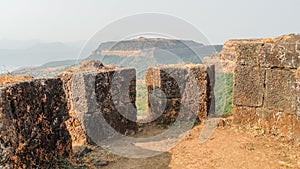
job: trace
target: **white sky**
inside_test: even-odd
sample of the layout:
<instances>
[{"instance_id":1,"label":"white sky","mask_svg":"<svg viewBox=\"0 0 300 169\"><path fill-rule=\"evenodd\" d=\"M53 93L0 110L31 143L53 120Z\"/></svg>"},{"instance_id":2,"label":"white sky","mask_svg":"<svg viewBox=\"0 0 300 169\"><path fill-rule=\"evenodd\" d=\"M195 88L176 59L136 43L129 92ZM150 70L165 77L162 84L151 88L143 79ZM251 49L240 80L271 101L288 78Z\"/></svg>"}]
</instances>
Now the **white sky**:
<instances>
[{"instance_id":1,"label":"white sky","mask_svg":"<svg viewBox=\"0 0 300 169\"><path fill-rule=\"evenodd\" d=\"M88 0L86 1L72 0L0 0L0 39L4 38L16 40L32 40L55 41L68 42L89 39L96 32L105 26L114 21L123 17L141 13L157 12L175 16L185 20L193 25L203 33L212 43L217 44L223 43L229 39L242 38L272 37L284 34L295 33L300 33L300 0L205 0L147 0Z\"/></svg>"}]
</instances>

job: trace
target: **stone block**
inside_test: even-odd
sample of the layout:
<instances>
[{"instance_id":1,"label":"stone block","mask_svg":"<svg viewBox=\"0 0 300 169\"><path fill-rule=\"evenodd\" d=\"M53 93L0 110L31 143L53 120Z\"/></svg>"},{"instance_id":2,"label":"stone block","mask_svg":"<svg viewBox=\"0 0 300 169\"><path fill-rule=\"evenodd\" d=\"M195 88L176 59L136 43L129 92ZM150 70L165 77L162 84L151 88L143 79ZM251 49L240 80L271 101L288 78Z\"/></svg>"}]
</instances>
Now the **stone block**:
<instances>
[{"instance_id":1,"label":"stone block","mask_svg":"<svg viewBox=\"0 0 300 169\"><path fill-rule=\"evenodd\" d=\"M77 102L85 102L77 97L75 99L74 96L79 96L80 92L81 93L84 86L84 82L80 79L83 77L74 76L74 73L69 72L61 75L61 79L63 79L64 85L63 85L66 95L67 99L68 113L70 117L66 120L66 125L71 136L72 142L72 146L79 146L83 145L87 143L87 139L86 134L80 121L79 116L83 116L80 114L81 110L79 110L75 111L75 103L80 104Z\"/></svg>"},{"instance_id":2,"label":"stone block","mask_svg":"<svg viewBox=\"0 0 300 169\"><path fill-rule=\"evenodd\" d=\"M257 67L239 66L237 66L234 71L234 75L233 102L235 105L253 107L259 107L263 105L264 89L265 70Z\"/></svg>"},{"instance_id":3,"label":"stone block","mask_svg":"<svg viewBox=\"0 0 300 169\"><path fill-rule=\"evenodd\" d=\"M63 87L63 83L61 79L57 78L58 79L43 79L11 84L1 88L1 101L0 105L1 109L0 114L1 125L0 134L0 168L58 168L56 159L63 158L68 158L72 149L72 144L70 135L64 122L68 119L68 112L66 96Z\"/></svg>"},{"instance_id":4,"label":"stone block","mask_svg":"<svg viewBox=\"0 0 300 169\"><path fill-rule=\"evenodd\" d=\"M297 69L295 77L296 77L296 113L299 120L300 118L300 67L297 68L299 69Z\"/></svg>"},{"instance_id":5,"label":"stone block","mask_svg":"<svg viewBox=\"0 0 300 169\"><path fill-rule=\"evenodd\" d=\"M169 124L178 120L186 120L198 117L202 119L207 117L210 108L213 108L213 97L214 75L214 67L205 65L183 65L180 64L176 65L166 65L149 68L146 73L147 96L147 100L150 112L151 119L160 124Z\"/></svg>"},{"instance_id":6,"label":"stone block","mask_svg":"<svg viewBox=\"0 0 300 169\"><path fill-rule=\"evenodd\" d=\"M236 54L237 52L236 60L236 64L239 66L245 66L258 67L260 62L260 55L262 48L262 43L254 43L248 42L250 43L242 43L236 46Z\"/></svg>"},{"instance_id":7,"label":"stone block","mask_svg":"<svg viewBox=\"0 0 300 169\"><path fill-rule=\"evenodd\" d=\"M265 93L265 107L267 108L276 110L281 111L289 111L296 112L296 89L295 72L291 70L272 69L268 69L267 71L266 69L266 77L265 84L266 88Z\"/></svg>"},{"instance_id":8,"label":"stone block","mask_svg":"<svg viewBox=\"0 0 300 169\"><path fill-rule=\"evenodd\" d=\"M292 138L299 137L300 135L297 136L297 131L295 130L297 126L295 113L290 111L280 111L272 109L264 108L259 108L257 109L257 113L259 116L259 120L257 121L257 125L260 129L264 130L264 133L268 133L274 135L288 136L288 137Z\"/></svg>"},{"instance_id":9,"label":"stone block","mask_svg":"<svg viewBox=\"0 0 300 169\"><path fill-rule=\"evenodd\" d=\"M266 68L290 68L297 69L300 65L300 54L297 50L297 44L293 43L285 43L281 44L275 43L266 43L264 45L260 55L260 63L261 67Z\"/></svg>"},{"instance_id":10,"label":"stone block","mask_svg":"<svg viewBox=\"0 0 300 169\"><path fill-rule=\"evenodd\" d=\"M256 111L256 108L253 107L239 106L234 105L233 108L233 123L239 125L248 125L249 127L253 127L257 125L257 123L259 120L259 116Z\"/></svg>"},{"instance_id":11,"label":"stone block","mask_svg":"<svg viewBox=\"0 0 300 169\"><path fill-rule=\"evenodd\" d=\"M106 119L110 124L114 124L118 127L114 128L120 133L125 134L129 130L135 131L136 127L137 115L135 102L136 100L136 73L135 69L131 68L116 68L118 69L111 70L105 71L107 70L100 71L97 75L95 80L96 90L96 99L102 113L105 113L104 109L111 109L112 113L119 117L117 119L112 117ZM105 83L102 87L102 81L100 77L109 71L108 82L109 86L108 89ZM107 114L108 118L111 114Z\"/></svg>"},{"instance_id":12,"label":"stone block","mask_svg":"<svg viewBox=\"0 0 300 169\"><path fill-rule=\"evenodd\" d=\"M262 131L276 135L287 136L291 138L300 138L300 129L299 125L300 113L300 75L299 71L300 53L298 42L290 36L286 36L275 39L267 39L238 44L235 47L237 55L237 64L234 72L233 109L235 120L242 124L249 124L259 127Z\"/></svg>"},{"instance_id":13,"label":"stone block","mask_svg":"<svg viewBox=\"0 0 300 169\"><path fill-rule=\"evenodd\" d=\"M98 143L116 135L125 135L133 133L137 130L136 119L137 121L135 100L136 94L136 79L135 70L131 68L116 68L112 69L104 69L96 71L77 72L73 75L72 88L72 98L78 117L82 124L84 130L85 130L89 143Z\"/></svg>"}]
</instances>

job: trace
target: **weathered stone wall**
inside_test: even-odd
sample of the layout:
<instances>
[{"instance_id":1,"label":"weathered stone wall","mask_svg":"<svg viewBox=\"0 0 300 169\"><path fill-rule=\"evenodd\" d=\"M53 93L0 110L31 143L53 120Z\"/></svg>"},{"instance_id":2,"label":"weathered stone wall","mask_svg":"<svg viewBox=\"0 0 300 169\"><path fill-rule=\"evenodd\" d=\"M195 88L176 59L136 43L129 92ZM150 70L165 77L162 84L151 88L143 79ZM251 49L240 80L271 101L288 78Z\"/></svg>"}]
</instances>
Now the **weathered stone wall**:
<instances>
[{"instance_id":1,"label":"weathered stone wall","mask_svg":"<svg viewBox=\"0 0 300 169\"><path fill-rule=\"evenodd\" d=\"M296 75L296 91L297 99L296 97L297 101L296 105L297 109L296 107L297 112L297 116L299 119L300 115L300 67L298 67Z\"/></svg>"},{"instance_id":2,"label":"weathered stone wall","mask_svg":"<svg viewBox=\"0 0 300 169\"><path fill-rule=\"evenodd\" d=\"M85 84L83 79L79 79L81 78L73 75L78 73L79 72L89 72L98 71L98 69L103 69L104 65L99 61L95 60L90 60L92 61L85 61L76 67L73 67L67 70L59 75L60 78L63 79L64 84L63 86L66 93L68 109L70 118L66 121L66 125L71 136L72 140L72 146L79 146L83 145L87 143L88 138L85 131L81 121L78 116L81 112L76 111L75 108L75 104L74 95L82 95L85 90L86 84ZM82 101L84 101L85 97L83 95ZM78 106L78 102L76 99L77 104Z\"/></svg>"},{"instance_id":3,"label":"weathered stone wall","mask_svg":"<svg viewBox=\"0 0 300 169\"><path fill-rule=\"evenodd\" d=\"M136 108L135 104L136 94L136 74L135 69L129 68L104 67L101 63L95 62L83 63L79 68L74 68L64 73L58 79L44 79L10 84L0 88L0 168L4 167L13 168L57 168L57 159L68 157L72 150L72 145L77 146L89 143L93 144L118 134L122 134L127 135L135 133L137 129L136 120Z\"/></svg>"},{"instance_id":4,"label":"weathered stone wall","mask_svg":"<svg viewBox=\"0 0 300 169\"><path fill-rule=\"evenodd\" d=\"M253 39L242 39L230 40L228 41L224 44L221 52L215 55L215 56L219 57L217 61L211 60L209 60L209 58L207 63L211 63L211 61L214 65L216 63L221 62L222 66L222 72L227 73L233 73L237 62L237 57L240 53L239 51L241 46L245 45L246 44L258 44L256 43L265 44L276 44L281 44L285 43L285 44L289 43L292 44L298 42L299 44L300 40L300 35L283 35L285 36L281 36L274 38ZM220 71L218 69L216 66L216 71ZM207 60L206 58L205 61Z\"/></svg>"},{"instance_id":5,"label":"weathered stone wall","mask_svg":"<svg viewBox=\"0 0 300 169\"><path fill-rule=\"evenodd\" d=\"M136 93L136 71L132 68L105 67L99 62L89 62L62 74L60 78L50 79L40 79L6 85L0 88L0 168L57 168L57 159L68 157L72 151L72 145L76 146L88 143L100 143L104 140L121 136L134 134L137 130ZM205 118L213 105L214 67L202 65L170 65L160 67L150 68L147 72L147 84L149 93L159 88L162 93L155 93L154 104L149 104L152 116L157 115L158 107L162 106L161 97L166 103L166 109L156 122L166 124L176 121L177 116L181 120L195 119L196 117ZM180 116L179 111L184 113Z\"/></svg>"},{"instance_id":6,"label":"weathered stone wall","mask_svg":"<svg viewBox=\"0 0 300 169\"><path fill-rule=\"evenodd\" d=\"M73 73L71 72L67 72L69 73L64 73L60 76L63 80L64 84L63 86L66 94L68 110L69 117L66 121L66 125L71 136L72 142L72 146L79 146L83 145L87 143L87 139L86 134L80 120L78 116L78 114L75 110L74 106L72 88L72 83Z\"/></svg>"},{"instance_id":7,"label":"weathered stone wall","mask_svg":"<svg viewBox=\"0 0 300 169\"><path fill-rule=\"evenodd\" d=\"M27 82L23 82L7 85L0 88L0 168L57 168L57 159L61 158L68 157L71 152L72 143L71 142L70 135L64 123L68 116L67 102L63 88L63 83L61 79L43 79L41 80L35 80Z\"/></svg>"},{"instance_id":8,"label":"weathered stone wall","mask_svg":"<svg viewBox=\"0 0 300 169\"><path fill-rule=\"evenodd\" d=\"M116 68L112 69L102 69L95 71L80 71L73 74L71 82L71 88L73 106L78 118L81 122L83 128L87 134L89 143L98 143L117 134L122 134L126 135L135 133L137 129L136 120L136 107L135 103L136 97L136 75L135 69L129 68Z\"/></svg>"},{"instance_id":9,"label":"weathered stone wall","mask_svg":"<svg viewBox=\"0 0 300 169\"><path fill-rule=\"evenodd\" d=\"M184 120L188 120L188 118L196 118L196 116L201 119L206 118L211 108L211 112L213 112L214 105L213 98L214 74L214 66L199 65L183 65L179 64L177 65L166 65L149 68L146 73L147 97L147 101L150 113L150 117L152 120L156 119L155 122L161 124L167 124L167 125L176 121L180 113L185 115Z\"/></svg>"},{"instance_id":10,"label":"weathered stone wall","mask_svg":"<svg viewBox=\"0 0 300 169\"><path fill-rule=\"evenodd\" d=\"M277 135L282 135L292 137L300 137L300 121L296 113L300 111L299 100L299 76L297 76L297 69L300 65L300 43L296 42L269 42L261 41L253 42L249 41L236 46L236 66L234 70L234 88L233 111L235 122L239 124L245 124L249 127L257 127L261 129L265 132Z\"/></svg>"}]
</instances>

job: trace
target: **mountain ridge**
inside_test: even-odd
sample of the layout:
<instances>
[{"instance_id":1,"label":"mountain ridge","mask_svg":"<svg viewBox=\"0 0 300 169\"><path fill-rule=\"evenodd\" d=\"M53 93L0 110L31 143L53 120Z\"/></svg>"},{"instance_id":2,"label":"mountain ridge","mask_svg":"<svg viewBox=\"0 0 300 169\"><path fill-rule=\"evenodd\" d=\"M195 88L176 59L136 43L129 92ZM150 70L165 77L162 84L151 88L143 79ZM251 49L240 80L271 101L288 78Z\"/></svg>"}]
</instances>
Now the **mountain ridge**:
<instances>
[{"instance_id":1,"label":"mountain ridge","mask_svg":"<svg viewBox=\"0 0 300 169\"><path fill-rule=\"evenodd\" d=\"M146 60L150 58L158 59L159 62L164 61L161 63L165 64L176 62L180 60L190 63L201 63L201 58L205 56L209 56L217 52L220 52L222 48L222 45L216 45L206 46L200 43L190 40L183 40L156 38L139 38L130 40L115 42L117 41L111 41L102 43L86 58L79 60L72 60L68 59L60 61L56 61L48 62L38 67L22 69L17 70L12 72L12 74L21 75L28 75L36 77L45 77L42 72L48 72L46 77L56 75L60 72L84 60L90 60L94 59L99 60L106 65L113 64L117 65L121 64L125 64L125 66L131 66L132 62L139 62L134 64L145 64ZM49 74L49 69L54 72ZM139 59L135 59L134 57L140 57ZM168 61L165 63L164 60Z\"/></svg>"}]
</instances>

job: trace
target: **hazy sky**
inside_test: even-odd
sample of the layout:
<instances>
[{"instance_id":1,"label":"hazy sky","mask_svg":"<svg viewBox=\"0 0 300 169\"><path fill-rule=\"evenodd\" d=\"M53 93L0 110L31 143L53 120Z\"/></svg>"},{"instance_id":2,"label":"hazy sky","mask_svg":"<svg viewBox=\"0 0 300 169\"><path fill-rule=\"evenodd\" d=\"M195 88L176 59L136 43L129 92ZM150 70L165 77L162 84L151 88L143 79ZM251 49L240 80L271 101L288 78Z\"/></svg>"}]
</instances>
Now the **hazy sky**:
<instances>
[{"instance_id":1,"label":"hazy sky","mask_svg":"<svg viewBox=\"0 0 300 169\"><path fill-rule=\"evenodd\" d=\"M300 14L300 0L208 0L204 1L198 0L151 0L147 1L143 0L89 0L85 1L71 0L0 0L0 39L4 38L16 40L32 40L55 41L68 42L89 39L96 32L105 26L114 21L123 17L141 13L160 13L172 15L181 18L195 26L198 29L213 43L224 43L227 39L240 38L272 37L284 34L293 33L300 33L300 24L299 20Z\"/></svg>"}]
</instances>

